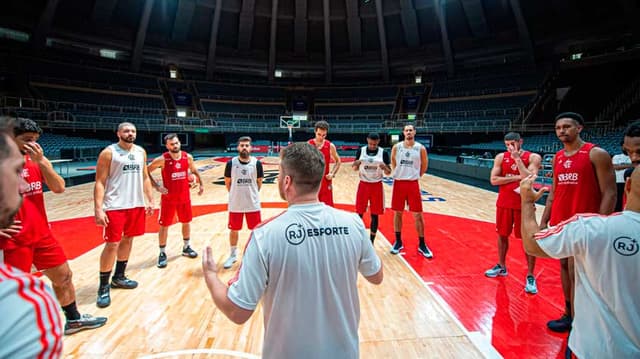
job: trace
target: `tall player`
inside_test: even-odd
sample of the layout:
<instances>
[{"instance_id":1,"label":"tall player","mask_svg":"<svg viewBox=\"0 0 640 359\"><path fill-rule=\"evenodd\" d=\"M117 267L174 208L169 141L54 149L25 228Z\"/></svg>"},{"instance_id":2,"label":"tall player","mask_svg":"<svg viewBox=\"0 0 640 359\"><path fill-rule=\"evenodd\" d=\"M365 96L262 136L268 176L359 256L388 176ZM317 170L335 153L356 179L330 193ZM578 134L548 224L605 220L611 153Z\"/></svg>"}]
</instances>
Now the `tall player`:
<instances>
[{"instance_id":1,"label":"tall player","mask_svg":"<svg viewBox=\"0 0 640 359\"><path fill-rule=\"evenodd\" d=\"M498 154L494 160L494 165L491 171L490 180L491 184L500 188L496 204L496 229L498 236L498 264L484 273L488 277L506 276L508 274L505 261L509 245L509 237L513 230L516 238L521 238L521 200L519 192L519 184L520 180L532 174L537 174L541 164L541 159L540 155L521 149L523 141L519 133L509 132L504 137L504 141L507 151ZM536 294L538 290L534 275L535 263L535 257L525 253L528 270L525 283L525 291L532 294Z\"/></svg>"},{"instance_id":2,"label":"tall player","mask_svg":"<svg viewBox=\"0 0 640 359\"><path fill-rule=\"evenodd\" d=\"M382 148L378 147L380 140L378 133L370 133L367 137L367 146L364 146L356 151L355 160L352 165L353 170L359 171L360 182L358 186L356 198L356 211L362 219L369 204L370 214L371 212L370 239L373 244L375 239L379 222L379 215L384 214L384 193L382 183L383 175L390 175L391 173L389 154Z\"/></svg>"},{"instance_id":3,"label":"tall player","mask_svg":"<svg viewBox=\"0 0 640 359\"><path fill-rule=\"evenodd\" d=\"M572 112L565 112L556 116L555 123L555 131L556 135L563 145L563 149L557 152L553 159L553 181L552 188L547 198L546 206L541 219L541 229L551 226L555 226L578 213L591 213L610 214L614 209L616 201L616 193L615 176L610 156L607 152L591 143L586 142L581 138L580 134L584 126L584 120L580 114ZM561 279L565 300L565 312L560 319L549 321L547 325L551 331L566 332L571 330L572 316L573 291L575 284L573 258L560 259L561 267Z\"/></svg>"},{"instance_id":4,"label":"tall player","mask_svg":"<svg viewBox=\"0 0 640 359\"><path fill-rule=\"evenodd\" d=\"M428 158L426 148L421 144L415 140L416 129L412 124L404 125L403 132L404 140L398 143L392 148L391 159L391 166L394 171L393 176L394 180L392 194L392 208L394 211L394 220L395 242L393 247L390 252L397 255L403 247L403 243L401 238L402 218L406 203L409 207L409 211L412 213L415 223L415 228L418 236L419 242L418 250L419 254L427 258L432 258L433 254L426 244L424 237L424 225L422 201L419 183L419 180L426 171L428 167Z\"/></svg>"},{"instance_id":5,"label":"tall player","mask_svg":"<svg viewBox=\"0 0 640 359\"><path fill-rule=\"evenodd\" d=\"M21 175L26 184L23 189L23 202L15 218L22 227L18 233L10 230L0 230L0 248L3 249L4 262L9 265L25 272L30 272L33 266L40 270L51 280L54 291L66 318L66 322L64 330L65 334L72 334L82 330L102 327L108 319L104 317L93 317L87 314L81 315L77 309L75 289L72 280L72 273L62 246L54 236L50 229L45 207L43 190L45 184L53 193L62 193L65 189L64 179L57 174L51 163L46 157L42 148L37 142L42 132L39 126L30 119L18 118L15 123L14 132L16 144L24 156L24 165Z\"/></svg>"},{"instance_id":6,"label":"tall player","mask_svg":"<svg viewBox=\"0 0 640 359\"><path fill-rule=\"evenodd\" d=\"M316 137L307 142L315 146L323 154L325 161L325 170L318 196L320 201L330 206L334 206L332 187L332 181L337 173L341 165L340 157L337 152L335 145L326 139L329 127L329 124L325 121L319 121L315 123L314 132ZM333 168L330 169L330 164L332 158L334 162Z\"/></svg>"},{"instance_id":7,"label":"tall player","mask_svg":"<svg viewBox=\"0 0 640 359\"><path fill-rule=\"evenodd\" d=\"M137 282L126 277L125 272L132 246L133 237L145 234L145 212L149 215L153 213L153 199L151 183L149 179L146 163L146 151L141 147L134 144L136 137L136 128L132 123L124 122L119 124L117 132L118 142L110 145L101 152L98 158L96 169L96 181L94 191L94 207L96 224L104 227L104 236L105 244L100 259L100 281L96 303L98 307L107 307L111 303L110 288L134 289L138 286ZM109 285L114 260L116 260L115 272ZM145 195L148 202L145 209Z\"/></svg>"},{"instance_id":8,"label":"tall player","mask_svg":"<svg viewBox=\"0 0 640 359\"><path fill-rule=\"evenodd\" d=\"M243 222L243 218L246 217L247 227L251 229L255 228L261 221L260 202L259 193L264 175L263 167L261 162L251 155L251 138L248 136L243 136L238 139L237 148L239 155L227 162L224 175L225 185L229 193L228 207L229 215L228 221L230 249L230 255L223 265L225 269L229 269L237 260L237 253L238 231L242 228Z\"/></svg>"},{"instance_id":9,"label":"tall player","mask_svg":"<svg viewBox=\"0 0 640 359\"><path fill-rule=\"evenodd\" d=\"M198 195L202 195L204 190L202 180L191 155L181 150L181 143L176 133L171 133L164 136L165 145L168 151L153 160L147 168L150 175L156 168L162 168L162 184L158 184L153 177L149 176L152 186L162 194L160 210L158 221L160 226L158 235L159 241L159 247L158 268L163 268L167 266L168 260L165 250L168 236L168 227L175 223L176 214L182 225L183 246L182 255L191 258L197 258L197 253L190 247L190 236L192 213L189 177L189 170L195 177L199 185Z\"/></svg>"}]
</instances>

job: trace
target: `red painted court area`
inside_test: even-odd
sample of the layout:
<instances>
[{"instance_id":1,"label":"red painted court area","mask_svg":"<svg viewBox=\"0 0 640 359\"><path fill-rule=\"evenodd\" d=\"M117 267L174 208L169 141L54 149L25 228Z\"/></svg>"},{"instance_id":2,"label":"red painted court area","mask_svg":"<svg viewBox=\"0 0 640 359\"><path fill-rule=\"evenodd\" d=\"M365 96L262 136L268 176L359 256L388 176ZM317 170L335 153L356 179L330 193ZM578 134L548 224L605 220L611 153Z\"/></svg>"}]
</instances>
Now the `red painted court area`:
<instances>
[{"instance_id":1,"label":"red painted court area","mask_svg":"<svg viewBox=\"0 0 640 359\"><path fill-rule=\"evenodd\" d=\"M520 241L512 237L507 258L508 277L499 278L486 278L483 272L497 262L495 224L451 216L425 213L427 242L434 254L434 259L428 260L418 255L416 238L411 215L405 212L402 235L404 244L403 257L418 274L450 307L453 313L468 331L482 333L504 358L562 358L567 335L558 335L547 330L546 321L559 317L562 312L563 301L559 275L559 263L553 260L538 260L535 273L537 278L539 292L536 296L524 293L524 283L526 272L526 262ZM74 258L102 244L102 229L94 224L93 216L52 222L51 226L54 233L61 241L69 258ZM390 243L394 243L393 212L388 210L380 219L380 230ZM193 206L194 216L226 211L226 204ZM147 232L158 232L156 217L147 217ZM263 208L286 208L285 203L263 203ZM343 209L354 211L353 205L337 205ZM385 280L393 280L393 273L386 272ZM365 225L369 224L368 214L365 214Z\"/></svg>"}]
</instances>

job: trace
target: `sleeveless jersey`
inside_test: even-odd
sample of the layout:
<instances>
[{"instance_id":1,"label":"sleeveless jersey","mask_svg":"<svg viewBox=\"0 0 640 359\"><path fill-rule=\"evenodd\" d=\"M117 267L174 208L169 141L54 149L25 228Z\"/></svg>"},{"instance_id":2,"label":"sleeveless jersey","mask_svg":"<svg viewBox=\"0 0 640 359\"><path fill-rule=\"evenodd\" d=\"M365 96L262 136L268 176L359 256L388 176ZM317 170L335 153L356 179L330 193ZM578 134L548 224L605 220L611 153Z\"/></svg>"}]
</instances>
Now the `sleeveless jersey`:
<instances>
[{"instance_id":1,"label":"sleeveless jersey","mask_svg":"<svg viewBox=\"0 0 640 359\"><path fill-rule=\"evenodd\" d=\"M594 169L589 156L590 151L596 146L591 143L585 143L573 156L566 156L564 150L558 151L555 156L554 174L556 181L551 211L550 225L555 225L569 218L578 213L598 213L600 208L601 194Z\"/></svg>"},{"instance_id":2,"label":"sleeveless jersey","mask_svg":"<svg viewBox=\"0 0 640 359\"><path fill-rule=\"evenodd\" d=\"M140 147L134 144L130 152L124 149L116 143L109 146L112 153L109 175L107 179L104 198L104 210L115 210L136 208L145 206L143 183L143 169L146 164L144 160L145 156L145 151Z\"/></svg>"},{"instance_id":3,"label":"sleeveless jersey","mask_svg":"<svg viewBox=\"0 0 640 359\"><path fill-rule=\"evenodd\" d=\"M323 154L325 162L325 166L324 175L326 176L329 172L330 164L331 160L330 149L331 142L327 140L324 141L322 147L318 148L314 139L311 139L307 142L317 148ZM323 180L324 182L327 178L323 176Z\"/></svg>"},{"instance_id":4,"label":"sleeveless jersey","mask_svg":"<svg viewBox=\"0 0 640 359\"><path fill-rule=\"evenodd\" d=\"M258 176L257 165L257 158L251 157L248 163L241 163L238 156L231 159L231 184L229 192L228 211L240 213L255 212L260 210L260 204L257 181Z\"/></svg>"},{"instance_id":5,"label":"sleeveless jersey","mask_svg":"<svg viewBox=\"0 0 640 359\"><path fill-rule=\"evenodd\" d=\"M6 249L28 245L37 241L50 231L44 200L43 189L44 182L42 174L38 164L32 161L30 156L24 155L25 164L21 176L28 185L23 195L23 201L21 206L14 219L21 221L22 230L11 239L16 243L9 241L1 245Z\"/></svg>"},{"instance_id":6,"label":"sleeveless jersey","mask_svg":"<svg viewBox=\"0 0 640 359\"><path fill-rule=\"evenodd\" d=\"M382 181L383 177L383 171L380 167L381 164L384 164L383 157L384 148L378 148L376 154L372 156L367 153L367 146L363 146L361 149L359 158L362 162L359 168L359 174L360 180L364 182L373 183Z\"/></svg>"},{"instance_id":7,"label":"sleeveless jersey","mask_svg":"<svg viewBox=\"0 0 640 359\"><path fill-rule=\"evenodd\" d=\"M164 152L163 157L165 162L162 168L162 175L163 185L168 191L167 195L162 195L162 201L165 202L178 203L183 202L185 203L190 202L190 187L188 179L189 162L187 153L181 150L179 159L174 159L169 152Z\"/></svg>"},{"instance_id":8,"label":"sleeveless jersey","mask_svg":"<svg viewBox=\"0 0 640 359\"><path fill-rule=\"evenodd\" d=\"M499 192L496 204L497 207L515 209L521 209L521 198L519 192L515 192L519 187L519 181L508 183L499 186ZM517 163L511 156L510 152L504 152L501 168L501 176L505 177L512 176L516 176L520 174ZM525 167L529 167L529 161L531 152L527 151L523 151L520 157L521 157Z\"/></svg>"},{"instance_id":9,"label":"sleeveless jersey","mask_svg":"<svg viewBox=\"0 0 640 359\"><path fill-rule=\"evenodd\" d=\"M417 180L421 177L422 173L420 173L421 165L421 150L424 146L416 141L413 146L408 148L404 146L404 142L401 142L396 145L396 167L393 174L393 178L396 180Z\"/></svg>"}]
</instances>

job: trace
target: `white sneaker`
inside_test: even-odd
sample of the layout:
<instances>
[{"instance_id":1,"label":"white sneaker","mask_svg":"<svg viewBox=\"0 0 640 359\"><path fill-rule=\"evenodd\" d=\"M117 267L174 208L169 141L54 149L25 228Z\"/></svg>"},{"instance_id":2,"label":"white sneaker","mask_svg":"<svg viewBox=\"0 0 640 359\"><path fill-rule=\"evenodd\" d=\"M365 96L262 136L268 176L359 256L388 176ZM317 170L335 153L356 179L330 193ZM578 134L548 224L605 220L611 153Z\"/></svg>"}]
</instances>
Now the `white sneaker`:
<instances>
[{"instance_id":1,"label":"white sneaker","mask_svg":"<svg viewBox=\"0 0 640 359\"><path fill-rule=\"evenodd\" d=\"M534 277L530 275L527 275L526 279L525 292L532 294L537 294L538 292L536 281Z\"/></svg>"},{"instance_id":2,"label":"white sneaker","mask_svg":"<svg viewBox=\"0 0 640 359\"><path fill-rule=\"evenodd\" d=\"M237 256L235 255L231 255L224 263L223 267L225 268L223 269L228 269L232 267L233 265L237 260Z\"/></svg>"}]
</instances>

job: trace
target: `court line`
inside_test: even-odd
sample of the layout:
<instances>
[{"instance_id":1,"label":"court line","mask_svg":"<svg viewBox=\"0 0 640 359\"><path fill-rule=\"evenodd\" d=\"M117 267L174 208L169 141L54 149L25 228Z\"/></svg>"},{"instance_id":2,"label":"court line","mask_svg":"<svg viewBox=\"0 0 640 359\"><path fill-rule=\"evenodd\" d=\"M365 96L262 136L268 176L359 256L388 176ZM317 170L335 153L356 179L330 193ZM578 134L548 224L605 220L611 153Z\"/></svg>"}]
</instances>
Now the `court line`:
<instances>
[{"instance_id":1,"label":"court line","mask_svg":"<svg viewBox=\"0 0 640 359\"><path fill-rule=\"evenodd\" d=\"M199 354L231 355L238 358L253 359L260 359L260 356L248 353L230 350L220 349L188 349L182 350L159 353L146 356L142 356L141 359L149 359L164 358L176 356Z\"/></svg>"},{"instance_id":2,"label":"court line","mask_svg":"<svg viewBox=\"0 0 640 359\"><path fill-rule=\"evenodd\" d=\"M444 299L434 290L429 286L435 283L432 282L425 282L422 278L407 261L400 252L397 256L401 259L411 272L418 280L422 285L433 297L453 321L469 339L471 342L485 358L492 359L503 359L502 355L497 350L487 339L486 337L479 332L469 332L455 315L452 309ZM383 233L380 233L385 239L386 246L390 249L392 246Z\"/></svg>"}]
</instances>

